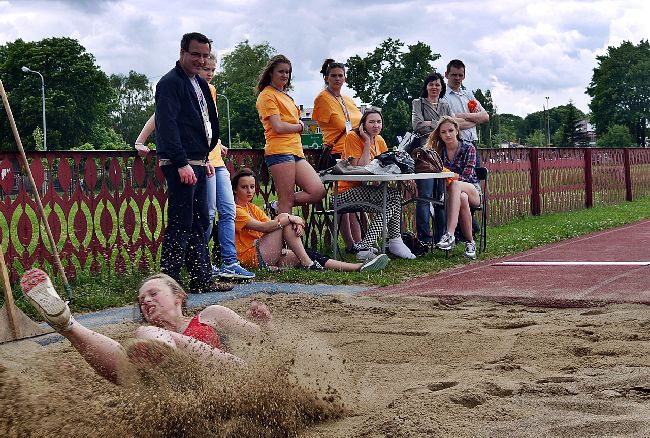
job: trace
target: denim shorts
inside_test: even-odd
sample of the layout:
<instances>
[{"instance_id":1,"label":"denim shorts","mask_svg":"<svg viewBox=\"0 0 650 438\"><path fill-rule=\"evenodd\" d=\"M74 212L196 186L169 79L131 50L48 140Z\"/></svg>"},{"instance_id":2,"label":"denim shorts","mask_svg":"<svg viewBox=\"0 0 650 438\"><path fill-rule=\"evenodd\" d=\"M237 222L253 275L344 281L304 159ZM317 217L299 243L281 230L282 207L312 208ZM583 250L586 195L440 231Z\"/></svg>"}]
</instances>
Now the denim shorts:
<instances>
[{"instance_id":1,"label":"denim shorts","mask_svg":"<svg viewBox=\"0 0 650 438\"><path fill-rule=\"evenodd\" d=\"M304 158L291 154L274 154L272 155L265 156L265 160L266 164L269 168L273 165L292 161L297 162L304 159Z\"/></svg>"}]
</instances>

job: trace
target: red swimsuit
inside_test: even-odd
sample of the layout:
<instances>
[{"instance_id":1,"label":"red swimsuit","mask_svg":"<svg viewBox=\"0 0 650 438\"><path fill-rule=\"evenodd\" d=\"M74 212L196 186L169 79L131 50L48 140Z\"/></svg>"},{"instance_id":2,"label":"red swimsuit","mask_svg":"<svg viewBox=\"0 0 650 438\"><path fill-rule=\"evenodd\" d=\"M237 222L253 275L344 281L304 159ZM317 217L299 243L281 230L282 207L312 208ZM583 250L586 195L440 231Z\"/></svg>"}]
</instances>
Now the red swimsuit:
<instances>
[{"instance_id":1,"label":"red swimsuit","mask_svg":"<svg viewBox=\"0 0 650 438\"><path fill-rule=\"evenodd\" d=\"M221 345L220 338L216 331L213 327L199 321L199 314L192 318L188 326L182 334L193 338L203 342L217 349L221 349Z\"/></svg>"}]
</instances>

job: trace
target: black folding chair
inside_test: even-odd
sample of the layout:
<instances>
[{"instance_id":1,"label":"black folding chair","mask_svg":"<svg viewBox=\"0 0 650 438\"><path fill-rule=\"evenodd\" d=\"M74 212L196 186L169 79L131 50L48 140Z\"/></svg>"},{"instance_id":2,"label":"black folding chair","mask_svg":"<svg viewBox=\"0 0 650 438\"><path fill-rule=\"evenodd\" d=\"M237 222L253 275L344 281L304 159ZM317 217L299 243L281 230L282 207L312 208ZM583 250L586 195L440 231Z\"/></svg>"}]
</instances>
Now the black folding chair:
<instances>
[{"instance_id":1,"label":"black folding chair","mask_svg":"<svg viewBox=\"0 0 650 438\"><path fill-rule=\"evenodd\" d=\"M487 204L488 192L487 194L488 186L488 180L489 172L487 168L483 167L478 167L474 169L482 189L481 205L475 207L471 207L472 215L477 211L481 212L479 236L479 244L478 246L479 252L484 252L486 248L487 236L487 217L488 211Z\"/></svg>"}]
</instances>

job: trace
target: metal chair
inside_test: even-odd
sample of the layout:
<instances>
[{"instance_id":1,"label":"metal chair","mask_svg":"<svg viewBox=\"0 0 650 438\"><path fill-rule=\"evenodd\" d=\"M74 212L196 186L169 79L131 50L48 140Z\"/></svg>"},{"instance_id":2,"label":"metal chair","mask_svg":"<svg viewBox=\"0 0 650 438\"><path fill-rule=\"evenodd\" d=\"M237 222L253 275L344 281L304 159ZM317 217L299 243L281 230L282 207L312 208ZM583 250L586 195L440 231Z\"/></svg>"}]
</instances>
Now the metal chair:
<instances>
[{"instance_id":1,"label":"metal chair","mask_svg":"<svg viewBox=\"0 0 650 438\"><path fill-rule=\"evenodd\" d=\"M487 168L483 167L478 167L474 169L482 189L481 205L475 207L471 207L472 216L477 211L481 212L479 244L478 247L479 252L484 252L486 248L487 236L487 217L488 211L487 204L488 192L487 194L488 186L488 180L489 172Z\"/></svg>"}]
</instances>

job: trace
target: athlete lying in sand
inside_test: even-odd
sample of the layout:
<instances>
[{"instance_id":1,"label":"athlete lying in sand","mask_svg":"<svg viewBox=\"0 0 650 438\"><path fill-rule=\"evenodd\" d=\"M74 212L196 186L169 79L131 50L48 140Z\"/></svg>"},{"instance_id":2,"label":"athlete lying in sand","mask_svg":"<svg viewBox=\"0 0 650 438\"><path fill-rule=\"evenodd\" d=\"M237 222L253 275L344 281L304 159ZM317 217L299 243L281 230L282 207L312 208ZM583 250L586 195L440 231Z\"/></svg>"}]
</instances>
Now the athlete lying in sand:
<instances>
[{"instance_id":1,"label":"athlete lying in sand","mask_svg":"<svg viewBox=\"0 0 650 438\"><path fill-rule=\"evenodd\" d=\"M241 359L223 350L218 332L226 331L243 337L254 337L270 327L271 319L270 311L264 304L252 302L247 316L257 321L259 325L246 320L230 309L217 305L208 306L192 318L185 316L183 310L187 295L175 280L164 274L155 274L145 279L138 290L138 303L143 319L151 325L138 327L135 332L135 338L143 340L154 340L162 342L177 350L183 351L209 361L218 361L244 364ZM100 375L113 383L117 383L117 366L128 355L147 354L147 351L138 351L138 347L146 349L146 343L132 344L128 352L115 340L86 328L74 319L66 302L60 298L46 273L38 268L26 271L21 280L22 291L28 300L54 329L69 340L73 346L94 369Z\"/></svg>"}]
</instances>

